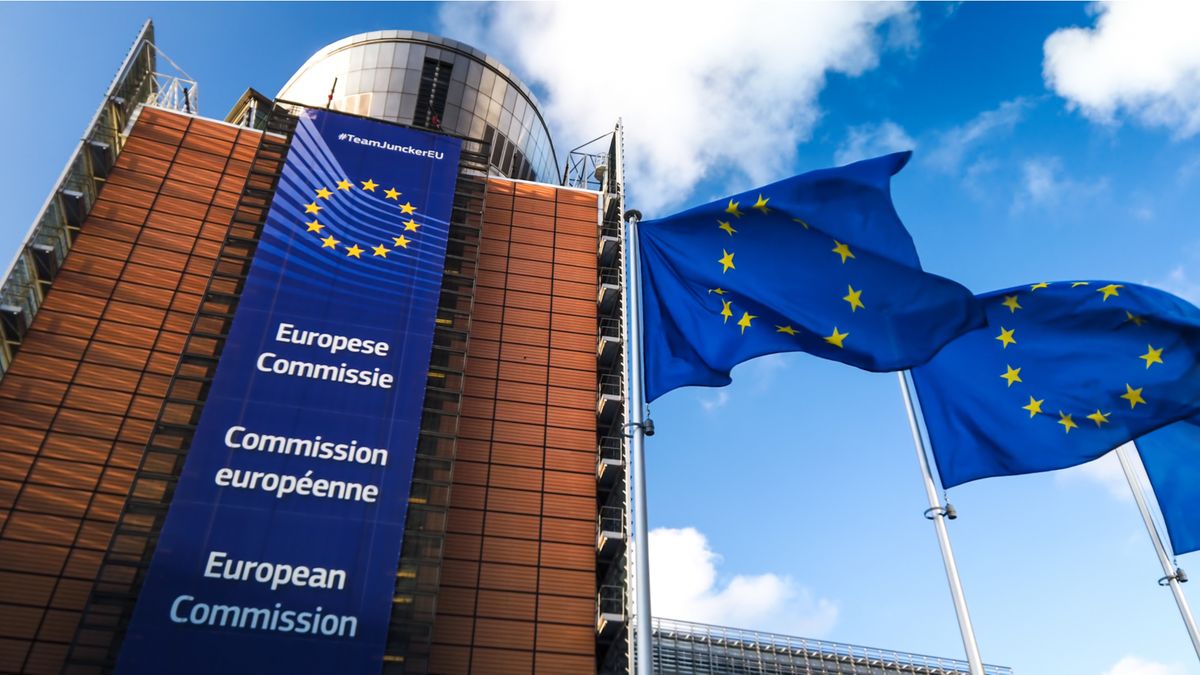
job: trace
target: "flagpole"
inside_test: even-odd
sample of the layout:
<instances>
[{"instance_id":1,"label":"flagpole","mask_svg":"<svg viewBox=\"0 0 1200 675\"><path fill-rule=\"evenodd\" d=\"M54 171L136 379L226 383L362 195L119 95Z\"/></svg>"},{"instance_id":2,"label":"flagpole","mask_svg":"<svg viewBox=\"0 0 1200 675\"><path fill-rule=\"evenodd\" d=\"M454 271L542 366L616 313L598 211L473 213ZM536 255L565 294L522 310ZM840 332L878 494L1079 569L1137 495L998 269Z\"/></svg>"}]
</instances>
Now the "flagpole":
<instances>
[{"instance_id":1,"label":"flagpole","mask_svg":"<svg viewBox=\"0 0 1200 675\"><path fill-rule=\"evenodd\" d=\"M625 214L628 224L625 252L628 267L627 302L628 308L626 353L628 358L626 391L628 396L626 407L628 427L630 434L630 454L635 522L634 532L635 552L635 566L634 585L636 594L634 635L635 639L636 675L652 675L652 629L650 593L648 523L644 453L645 424L642 386L643 372L641 345L641 311L640 268L638 252L638 223L642 214L638 211L630 210Z\"/></svg>"},{"instance_id":2,"label":"flagpole","mask_svg":"<svg viewBox=\"0 0 1200 675\"><path fill-rule=\"evenodd\" d=\"M1129 456L1129 448L1136 450L1136 445L1133 441L1117 448L1116 453L1156 552L1164 574L1158 583L1170 587L1195 651L1200 659L1200 634L1186 598L1181 588L1180 579L1183 573L1172 564L1164 543L1156 526L1153 521L1141 483L1137 479L1132 460Z\"/></svg>"},{"instance_id":3,"label":"flagpole","mask_svg":"<svg viewBox=\"0 0 1200 675\"><path fill-rule=\"evenodd\" d=\"M948 511L941 505L927 456L925 445L918 424L906 371L899 371L898 375L915 447L930 507L925 513L934 524L946 572L971 675L984 675L984 669L976 641L965 598L944 520Z\"/></svg>"}]
</instances>

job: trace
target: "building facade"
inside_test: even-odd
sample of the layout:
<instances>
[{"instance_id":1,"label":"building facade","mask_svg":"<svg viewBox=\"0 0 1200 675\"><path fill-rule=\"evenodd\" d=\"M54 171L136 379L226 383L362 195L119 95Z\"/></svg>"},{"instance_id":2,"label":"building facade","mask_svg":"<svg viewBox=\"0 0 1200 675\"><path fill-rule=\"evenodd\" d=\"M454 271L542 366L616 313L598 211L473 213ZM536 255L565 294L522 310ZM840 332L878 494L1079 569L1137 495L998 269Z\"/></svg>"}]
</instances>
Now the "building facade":
<instances>
[{"instance_id":1,"label":"building facade","mask_svg":"<svg viewBox=\"0 0 1200 675\"><path fill-rule=\"evenodd\" d=\"M319 51L271 98L249 91L223 121L198 115L192 81L182 74L163 76L151 24L146 24L0 288L0 673L111 673L117 662L182 475L301 116L315 107L455 138L461 145L403 534L381 662L385 673L628 673L631 665L626 412L622 145L620 126L587 147L558 158L534 96L507 68L468 45L416 32L380 31L346 38ZM776 670L718 665L695 654L715 652L713 633L657 625L655 659L661 672L889 672L952 673L960 670ZM758 659L783 637L754 647Z\"/></svg>"}]
</instances>

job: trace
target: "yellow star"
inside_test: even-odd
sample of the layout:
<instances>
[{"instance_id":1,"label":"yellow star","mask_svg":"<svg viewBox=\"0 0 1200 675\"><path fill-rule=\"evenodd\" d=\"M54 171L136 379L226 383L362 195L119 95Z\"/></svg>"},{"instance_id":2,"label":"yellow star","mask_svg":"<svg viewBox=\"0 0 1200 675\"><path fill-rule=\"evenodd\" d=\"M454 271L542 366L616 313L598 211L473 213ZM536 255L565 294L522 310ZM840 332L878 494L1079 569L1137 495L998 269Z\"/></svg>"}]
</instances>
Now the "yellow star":
<instances>
[{"instance_id":1,"label":"yellow star","mask_svg":"<svg viewBox=\"0 0 1200 675\"><path fill-rule=\"evenodd\" d=\"M407 248L410 241L402 235L394 238L395 246L399 248Z\"/></svg>"},{"instance_id":2,"label":"yellow star","mask_svg":"<svg viewBox=\"0 0 1200 675\"><path fill-rule=\"evenodd\" d=\"M397 191L393 188L392 188L385 191L385 198L388 199L398 200L398 198L401 193Z\"/></svg>"},{"instance_id":3,"label":"yellow star","mask_svg":"<svg viewBox=\"0 0 1200 675\"><path fill-rule=\"evenodd\" d=\"M345 179L343 179L337 182L337 189L342 190L349 191L353 186L351 182Z\"/></svg>"},{"instance_id":4,"label":"yellow star","mask_svg":"<svg viewBox=\"0 0 1200 675\"><path fill-rule=\"evenodd\" d=\"M793 336L797 335L797 331L792 327L790 325L786 326L780 326L776 325L776 332L780 333L784 333Z\"/></svg>"},{"instance_id":5,"label":"yellow star","mask_svg":"<svg viewBox=\"0 0 1200 675\"><path fill-rule=\"evenodd\" d=\"M1090 283L1089 282L1083 281L1076 281L1078 282L1073 282L1071 286L1073 288L1082 286L1086 286Z\"/></svg>"},{"instance_id":6,"label":"yellow star","mask_svg":"<svg viewBox=\"0 0 1200 675\"><path fill-rule=\"evenodd\" d=\"M731 309L731 301L726 301L722 300L723 306L722 310L720 313L724 318L723 323L727 323L729 318L733 316Z\"/></svg>"},{"instance_id":7,"label":"yellow star","mask_svg":"<svg viewBox=\"0 0 1200 675\"><path fill-rule=\"evenodd\" d=\"M1030 396L1030 401L1028 405L1022 407L1022 409L1029 411L1031 420L1035 415L1043 413L1041 405L1042 406L1044 399L1039 400L1034 398L1033 396Z\"/></svg>"},{"instance_id":8,"label":"yellow star","mask_svg":"<svg viewBox=\"0 0 1200 675\"><path fill-rule=\"evenodd\" d=\"M831 251L838 254L841 256L842 263L844 264L849 257L851 259L856 258L847 245L835 240L836 247Z\"/></svg>"},{"instance_id":9,"label":"yellow star","mask_svg":"<svg viewBox=\"0 0 1200 675\"><path fill-rule=\"evenodd\" d=\"M361 254L365 251L356 245L358 244L354 244L350 247L347 247L347 255L351 257L361 258Z\"/></svg>"},{"instance_id":10,"label":"yellow star","mask_svg":"<svg viewBox=\"0 0 1200 675\"><path fill-rule=\"evenodd\" d=\"M374 251L373 255L378 257L382 257L386 258L386 256L389 251L385 245L381 244L371 249Z\"/></svg>"},{"instance_id":11,"label":"yellow star","mask_svg":"<svg viewBox=\"0 0 1200 675\"><path fill-rule=\"evenodd\" d=\"M844 339L850 334L846 333L840 333L835 325L832 335L823 338L826 342L840 348L844 348L843 345Z\"/></svg>"},{"instance_id":12,"label":"yellow star","mask_svg":"<svg viewBox=\"0 0 1200 675\"><path fill-rule=\"evenodd\" d=\"M416 232L421 225L417 223L411 219L404 224L405 231Z\"/></svg>"},{"instance_id":13,"label":"yellow star","mask_svg":"<svg viewBox=\"0 0 1200 675\"><path fill-rule=\"evenodd\" d=\"M1141 316L1135 315L1127 310L1126 313L1127 317L1127 321L1134 323L1137 326L1142 326L1146 322L1145 318Z\"/></svg>"},{"instance_id":14,"label":"yellow star","mask_svg":"<svg viewBox=\"0 0 1200 675\"><path fill-rule=\"evenodd\" d=\"M740 202L734 202L731 198L724 212L729 214L737 218L742 217L743 213L738 208Z\"/></svg>"},{"instance_id":15,"label":"yellow star","mask_svg":"<svg viewBox=\"0 0 1200 675\"><path fill-rule=\"evenodd\" d=\"M1039 282L1031 285L1030 290L1035 291L1041 289L1047 288L1049 284L1046 282Z\"/></svg>"},{"instance_id":16,"label":"yellow star","mask_svg":"<svg viewBox=\"0 0 1200 675\"><path fill-rule=\"evenodd\" d=\"M1018 309L1022 309L1018 302L1018 295L1006 295L1002 303L1002 305L1010 309L1010 313L1014 313Z\"/></svg>"},{"instance_id":17,"label":"yellow star","mask_svg":"<svg viewBox=\"0 0 1200 675\"><path fill-rule=\"evenodd\" d=\"M402 214L410 215L415 213L416 208L410 202L406 202L406 203L400 206Z\"/></svg>"},{"instance_id":18,"label":"yellow star","mask_svg":"<svg viewBox=\"0 0 1200 675\"><path fill-rule=\"evenodd\" d=\"M1058 423L1064 426L1066 434L1069 434L1070 430L1074 428L1078 428L1077 424L1072 420L1072 415L1064 413L1060 410L1060 419Z\"/></svg>"},{"instance_id":19,"label":"yellow star","mask_svg":"<svg viewBox=\"0 0 1200 675\"><path fill-rule=\"evenodd\" d=\"M731 236L738 231L732 227L730 223L726 221L722 221L718 220L718 225L720 229L727 232Z\"/></svg>"},{"instance_id":20,"label":"yellow star","mask_svg":"<svg viewBox=\"0 0 1200 675\"><path fill-rule=\"evenodd\" d=\"M858 308L865 308L860 299L862 291L860 290L856 291L852 287L848 285L849 293L848 295L843 297L843 300L847 301L850 305L853 313Z\"/></svg>"},{"instance_id":21,"label":"yellow star","mask_svg":"<svg viewBox=\"0 0 1200 675\"><path fill-rule=\"evenodd\" d=\"M805 229L810 229L810 227L808 223L803 220L799 218L792 218L792 221L801 224L804 228Z\"/></svg>"},{"instance_id":22,"label":"yellow star","mask_svg":"<svg viewBox=\"0 0 1200 675\"><path fill-rule=\"evenodd\" d=\"M996 339L1002 342L1004 350L1011 344L1017 343L1014 337L1015 329L1011 330L1001 327L1001 334L994 339Z\"/></svg>"},{"instance_id":23,"label":"yellow star","mask_svg":"<svg viewBox=\"0 0 1200 675\"><path fill-rule=\"evenodd\" d=\"M308 214L310 213L315 215L323 208L315 202L305 205L305 213Z\"/></svg>"},{"instance_id":24,"label":"yellow star","mask_svg":"<svg viewBox=\"0 0 1200 675\"><path fill-rule=\"evenodd\" d=\"M315 232L319 233L324 226L315 219L313 221L306 223L307 228L306 232Z\"/></svg>"},{"instance_id":25,"label":"yellow star","mask_svg":"<svg viewBox=\"0 0 1200 675\"><path fill-rule=\"evenodd\" d=\"M1146 367L1148 370L1153 363L1163 364L1162 355L1163 348L1155 349L1148 344L1148 351L1146 354L1138 357L1146 361Z\"/></svg>"},{"instance_id":26,"label":"yellow star","mask_svg":"<svg viewBox=\"0 0 1200 675\"><path fill-rule=\"evenodd\" d=\"M332 194L333 193L324 187L316 190L317 197L324 199L329 199Z\"/></svg>"},{"instance_id":27,"label":"yellow star","mask_svg":"<svg viewBox=\"0 0 1200 675\"><path fill-rule=\"evenodd\" d=\"M745 311L742 316L737 325L741 327L741 334L743 334L747 328L751 326L751 321L759 317L752 315Z\"/></svg>"},{"instance_id":28,"label":"yellow star","mask_svg":"<svg viewBox=\"0 0 1200 675\"><path fill-rule=\"evenodd\" d=\"M1128 384L1126 386L1127 392L1121 396L1121 398L1129 401L1131 409L1135 409L1137 404L1146 404L1146 402L1142 396L1143 386L1135 389Z\"/></svg>"},{"instance_id":29,"label":"yellow star","mask_svg":"<svg viewBox=\"0 0 1200 675\"><path fill-rule=\"evenodd\" d=\"M1110 284L1098 289L1097 290L1103 294L1103 301L1107 301L1108 298L1112 296L1119 296L1117 289L1122 288L1124 285L1116 284Z\"/></svg>"},{"instance_id":30,"label":"yellow star","mask_svg":"<svg viewBox=\"0 0 1200 675\"><path fill-rule=\"evenodd\" d=\"M1012 369L1011 365L1006 365L1007 372L999 377L1007 380L1009 388L1016 382L1021 382L1020 373L1021 368Z\"/></svg>"},{"instance_id":31,"label":"yellow star","mask_svg":"<svg viewBox=\"0 0 1200 675\"><path fill-rule=\"evenodd\" d=\"M710 294L724 295L728 293L725 289L719 288L709 289L708 292Z\"/></svg>"},{"instance_id":32,"label":"yellow star","mask_svg":"<svg viewBox=\"0 0 1200 675\"><path fill-rule=\"evenodd\" d=\"M331 235L322 240L323 248L329 248L334 249L340 242Z\"/></svg>"},{"instance_id":33,"label":"yellow star","mask_svg":"<svg viewBox=\"0 0 1200 675\"><path fill-rule=\"evenodd\" d=\"M378 184L374 182L371 178L366 181L361 181L363 190L365 190L374 192L376 187L378 187Z\"/></svg>"},{"instance_id":34,"label":"yellow star","mask_svg":"<svg viewBox=\"0 0 1200 675\"><path fill-rule=\"evenodd\" d=\"M768 214L771 210L767 207L767 203L769 200L769 198L765 198L760 194L759 194L756 202L751 208L758 210L764 214Z\"/></svg>"},{"instance_id":35,"label":"yellow star","mask_svg":"<svg viewBox=\"0 0 1200 675\"><path fill-rule=\"evenodd\" d=\"M733 262L734 253L731 253L723 249L723 257L718 262L723 265L723 274L730 269L736 269Z\"/></svg>"},{"instance_id":36,"label":"yellow star","mask_svg":"<svg viewBox=\"0 0 1200 675\"><path fill-rule=\"evenodd\" d=\"M1098 428L1100 428L1102 424L1109 423L1108 417L1112 413L1102 413L1098 408L1095 413L1088 415L1086 418L1095 422Z\"/></svg>"}]
</instances>

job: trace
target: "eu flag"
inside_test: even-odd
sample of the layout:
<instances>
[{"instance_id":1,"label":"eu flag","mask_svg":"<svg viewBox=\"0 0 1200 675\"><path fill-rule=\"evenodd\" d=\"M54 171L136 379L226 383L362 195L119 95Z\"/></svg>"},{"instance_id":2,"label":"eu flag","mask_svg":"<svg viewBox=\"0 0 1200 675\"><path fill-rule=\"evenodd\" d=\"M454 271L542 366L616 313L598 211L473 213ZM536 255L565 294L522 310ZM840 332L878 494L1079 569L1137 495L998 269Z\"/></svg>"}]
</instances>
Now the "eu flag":
<instances>
[{"instance_id":1,"label":"eu flag","mask_svg":"<svg viewBox=\"0 0 1200 675\"><path fill-rule=\"evenodd\" d=\"M890 178L906 164L911 153L902 152L833 169L814 171L657 220L643 221L638 230L642 290L645 385L647 401L686 385L723 386L730 383L730 370L741 362L773 352L804 351L872 371L900 370L926 361L951 338L982 323L982 311L968 290L955 282L923 272L913 243L895 211L890 197Z\"/></svg>"},{"instance_id":2,"label":"eu flag","mask_svg":"<svg viewBox=\"0 0 1200 675\"><path fill-rule=\"evenodd\" d=\"M1102 281L1035 283L980 296L986 307L989 324L952 341L930 362L912 371L942 483L946 488L984 477L1032 473L1082 464L1159 427L1200 412L1200 310L1172 294L1143 286Z\"/></svg>"},{"instance_id":3,"label":"eu flag","mask_svg":"<svg viewBox=\"0 0 1200 675\"><path fill-rule=\"evenodd\" d=\"M1174 553L1179 554L1200 550L1200 415L1168 425L1137 439L1137 447L1158 502Z\"/></svg>"}]
</instances>

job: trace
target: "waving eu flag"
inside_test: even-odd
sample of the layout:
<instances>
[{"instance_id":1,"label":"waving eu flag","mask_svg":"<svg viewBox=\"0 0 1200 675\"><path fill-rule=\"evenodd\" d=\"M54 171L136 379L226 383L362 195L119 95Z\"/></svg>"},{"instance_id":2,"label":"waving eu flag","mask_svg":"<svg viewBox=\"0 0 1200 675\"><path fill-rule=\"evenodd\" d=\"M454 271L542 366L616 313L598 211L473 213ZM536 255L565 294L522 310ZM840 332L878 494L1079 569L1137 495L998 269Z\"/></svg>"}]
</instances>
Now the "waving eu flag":
<instances>
[{"instance_id":1,"label":"waving eu flag","mask_svg":"<svg viewBox=\"0 0 1200 675\"><path fill-rule=\"evenodd\" d=\"M1174 553L1179 554L1200 550L1200 415L1165 426L1137 439L1137 447L1158 502Z\"/></svg>"},{"instance_id":2,"label":"waving eu flag","mask_svg":"<svg viewBox=\"0 0 1200 675\"><path fill-rule=\"evenodd\" d=\"M911 239L892 207L889 179L907 163L911 153L906 152L808 173L661 219L642 222L638 231L642 281L644 368L647 401L686 385L722 386L730 383L730 370L739 363L763 354L802 350L875 372L902 369L924 362L953 337L982 323L982 311L969 291L957 283L923 272Z\"/></svg>"},{"instance_id":3,"label":"waving eu flag","mask_svg":"<svg viewBox=\"0 0 1200 675\"><path fill-rule=\"evenodd\" d=\"M948 487L984 477L1030 473L1083 464L1128 441L1160 427L1200 412L1200 310L1174 295L1148 287L1103 281L1032 284L980 296L988 315L988 326L968 333L947 345L932 361L912 371L942 484Z\"/></svg>"}]
</instances>

